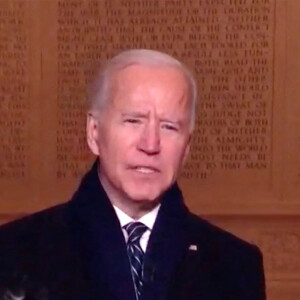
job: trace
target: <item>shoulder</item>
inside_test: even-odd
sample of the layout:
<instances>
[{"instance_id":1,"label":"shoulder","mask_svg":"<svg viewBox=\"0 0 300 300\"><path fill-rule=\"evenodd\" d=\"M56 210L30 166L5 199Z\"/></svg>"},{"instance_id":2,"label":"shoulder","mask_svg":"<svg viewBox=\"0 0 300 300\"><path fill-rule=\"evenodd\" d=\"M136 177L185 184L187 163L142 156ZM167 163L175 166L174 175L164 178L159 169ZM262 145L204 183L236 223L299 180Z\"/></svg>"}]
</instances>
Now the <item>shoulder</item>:
<instances>
[{"instance_id":1,"label":"shoulder","mask_svg":"<svg viewBox=\"0 0 300 300\"><path fill-rule=\"evenodd\" d=\"M44 299L44 296L34 296L39 294L46 292L51 285L58 285L65 280L73 275L76 269L76 255L73 250L70 240L70 232L66 215L68 204L62 204L36 213L4 225L0 227L0 295L2 287L9 291L12 285L25 291L29 295L33 294L32 298L41 297ZM70 266L75 266L72 270Z\"/></svg>"},{"instance_id":2,"label":"shoulder","mask_svg":"<svg viewBox=\"0 0 300 300\"><path fill-rule=\"evenodd\" d=\"M42 274L51 267L57 269L63 262L67 262L68 256L72 255L70 237L70 230L66 216L66 203L41 211L4 225L0 227L0 276L5 278L11 274L17 273L26 274L34 274L39 271Z\"/></svg>"},{"instance_id":3,"label":"shoulder","mask_svg":"<svg viewBox=\"0 0 300 300\"><path fill-rule=\"evenodd\" d=\"M30 215L3 225L0 228L0 251L7 245L11 244L16 243L15 246L20 244L33 243L36 239L40 239L44 236L54 235L56 237L58 232L62 232L66 225L66 220L65 215L67 204L61 204Z\"/></svg>"}]
</instances>

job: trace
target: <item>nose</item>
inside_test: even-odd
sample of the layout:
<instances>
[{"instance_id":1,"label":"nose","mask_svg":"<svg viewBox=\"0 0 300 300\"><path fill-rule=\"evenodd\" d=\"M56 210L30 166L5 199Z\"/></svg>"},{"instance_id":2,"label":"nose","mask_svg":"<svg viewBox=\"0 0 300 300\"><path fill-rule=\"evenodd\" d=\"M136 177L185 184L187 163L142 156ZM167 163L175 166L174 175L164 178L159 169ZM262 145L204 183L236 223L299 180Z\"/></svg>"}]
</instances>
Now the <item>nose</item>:
<instances>
[{"instance_id":1,"label":"nose","mask_svg":"<svg viewBox=\"0 0 300 300\"><path fill-rule=\"evenodd\" d=\"M160 151L160 135L159 128L158 124L155 124L155 122L150 122L146 124L145 124L138 143L138 149L143 152L149 155L155 155L159 153Z\"/></svg>"}]
</instances>

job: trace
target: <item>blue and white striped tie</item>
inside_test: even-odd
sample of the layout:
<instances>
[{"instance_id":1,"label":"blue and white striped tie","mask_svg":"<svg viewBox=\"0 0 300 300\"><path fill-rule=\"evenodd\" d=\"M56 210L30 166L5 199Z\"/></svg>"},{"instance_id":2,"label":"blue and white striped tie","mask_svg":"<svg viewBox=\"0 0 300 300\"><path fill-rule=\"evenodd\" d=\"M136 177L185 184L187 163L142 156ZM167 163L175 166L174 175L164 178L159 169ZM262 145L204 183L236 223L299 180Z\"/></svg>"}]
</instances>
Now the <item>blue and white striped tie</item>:
<instances>
[{"instance_id":1,"label":"blue and white striped tie","mask_svg":"<svg viewBox=\"0 0 300 300\"><path fill-rule=\"evenodd\" d=\"M127 250L131 266L131 270L135 288L136 296L138 300L140 299L141 292L143 284L143 271L142 273L143 266L143 261L144 253L140 245L140 239L143 234L147 229L145 225L139 222L132 222L124 226L124 229L128 232Z\"/></svg>"}]
</instances>

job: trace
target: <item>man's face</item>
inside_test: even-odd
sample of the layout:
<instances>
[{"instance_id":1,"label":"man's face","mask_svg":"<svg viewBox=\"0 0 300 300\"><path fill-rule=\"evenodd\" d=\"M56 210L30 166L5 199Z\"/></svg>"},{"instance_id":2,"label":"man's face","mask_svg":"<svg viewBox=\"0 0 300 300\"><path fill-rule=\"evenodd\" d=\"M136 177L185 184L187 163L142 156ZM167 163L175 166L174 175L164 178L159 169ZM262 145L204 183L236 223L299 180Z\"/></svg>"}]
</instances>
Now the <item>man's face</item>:
<instances>
[{"instance_id":1,"label":"man's face","mask_svg":"<svg viewBox=\"0 0 300 300\"><path fill-rule=\"evenodd\" d=\"M110 197L127 201L139 202L144 201L155 201L174 183L181 165L188 152L190 134L189 130L190 120L190 107L188 87L187 83L181 72L174 68L140 66L142 65L132 65L120 71L113 76L112 98L100 114L99 118L89 116L88 121L88 142L93 153L99 156L100 164L99 176Z\"/></svg>"}]
</instances>

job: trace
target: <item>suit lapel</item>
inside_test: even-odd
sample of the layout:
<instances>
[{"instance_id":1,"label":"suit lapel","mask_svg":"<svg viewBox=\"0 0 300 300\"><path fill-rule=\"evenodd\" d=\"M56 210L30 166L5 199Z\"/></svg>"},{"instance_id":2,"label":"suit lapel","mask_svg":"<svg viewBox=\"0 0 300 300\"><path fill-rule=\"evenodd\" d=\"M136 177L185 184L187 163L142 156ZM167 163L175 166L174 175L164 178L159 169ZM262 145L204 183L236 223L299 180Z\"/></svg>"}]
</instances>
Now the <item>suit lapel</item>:
<instances>
[{"instance_id":1,"label":"suit lapel","mask_svg":"<svg viewBox=\"0 0 300 300\"><path fill-rule=\"evenodd\" d=\"M96 166L94 166L91 172L87 174L74 198L70 203L70 212L71 230L74 242L79 249L79 254L83 263L84 273L91 282L91 288L93 292L98 299L118 299L131 300L135 299L134 289L131 276L130 266L126 250L125 241L119 222L112 206L99 182Z\"/></svg>"},{"instance_id":2,"label":"suit lapel","mask_svg":"<svg viewBox=\"0 0 300 300\"><path fill-rule=\"evenodd\" d=\"M145 281L143 299L167 299L168 289L172 280L172 276L176 273L176 269L188 249L187 226L186 220L187 210L182 201L180 192L176 185L166 193L163 199L161 207L151 235L145 257L144 274Z\"/></svg>"},{"instance_id":3,"label":"suit lapel","mask_svg":"<svg viewBox=\"0 0 300 300\"><path fill-rule=\"evenodd\" d=\"M219 292L216 279L217 269L215 264L218 259L211 242L205 225L197 219L197 225L192 224L190 213L183 203L182 195L177 185L174 185L165 195L162 201L162 205L150 237L145 259L144 272L145 283L144 287L143 300L164 299L219 299Z\"/></svg>"},{"instance_id":4,"label":"suit lapel","mask_svg":"<svg viewBox=\"0 0 300 300\"><path fill-rule=\"evenodd\" d=\"M217 251L216 252L217 247L211 239L211 234L207 230L207 226L205 222L198 219L196 224L190 219L189 231L188 235L189 241L186 253L179 265L178 271L170 289L171 293L170 299L174 300L177 299L208 299L213 300L222 298L220 293L221 291L220 286L219 275L220 273L218 261L219 259Z\"/></svg>"}]
</instances>

